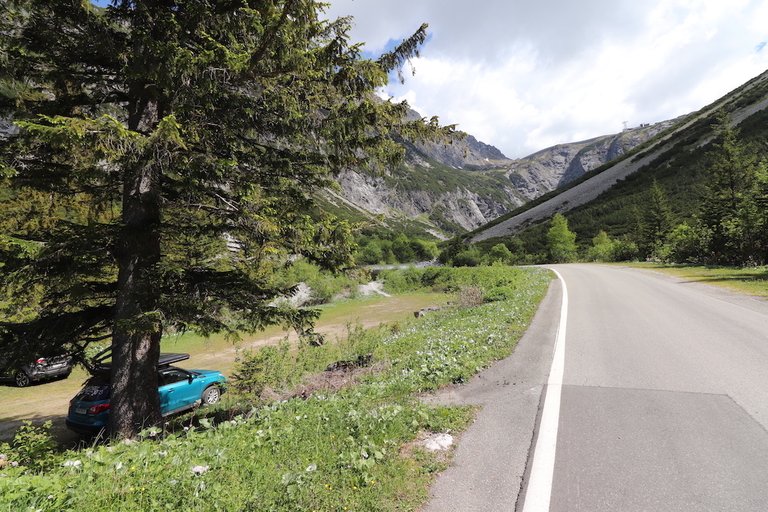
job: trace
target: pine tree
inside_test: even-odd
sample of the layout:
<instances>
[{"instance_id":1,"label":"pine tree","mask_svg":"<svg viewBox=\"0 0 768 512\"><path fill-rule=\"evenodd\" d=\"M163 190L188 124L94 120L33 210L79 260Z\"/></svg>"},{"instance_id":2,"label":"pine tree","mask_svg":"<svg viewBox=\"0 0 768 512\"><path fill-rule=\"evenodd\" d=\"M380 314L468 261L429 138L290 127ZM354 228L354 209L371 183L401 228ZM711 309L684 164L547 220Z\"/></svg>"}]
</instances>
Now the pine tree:
<instances>
[{"instance_id":1,"label":"pine tree","mask_svg":"<svg viewBox=\"0 0 768 512\"><path fill-rule=\"evenodd\" d=\"M4 303L0 323L1 349L21 354L44 353L64 345L82 350L92 341L112 339L111 429L114 435L128 437L160 420L156 371L163 331L193 329L202 333L251 331L277 321L306 326L313 314L272 306L270 300L282 291L272 276L297 253L330 269L349 265L353 248L348 224L315 212L313 193L330 182L334 170L372 158L394 162L401 154L390 133L414 137L440 131L435 120L404 122L407 106L378 100L372 93L415 52L426 36L426 25L378 61L360 58L360 47L348 41L351 20L322 21L321 4L313 0L230 1L194 0L115 0L104 10L82 0L11 0L3 5L0 33L0 116L12 116L20 131L0 146L1 289L26 291Z\"/></svg>"},{"instance_id":2,"label":"pine tree","mask_svg":"<svg viewBox=\"0 0 768 512\"><path fill-rule=\"evenodd\" d=\"M759 181L757 176L758 168L754 155L740 139L738 130L732 126L726 114L719 114L716 127L716 139L710 154L710 160L707 171L706 189L699 215L702 223L710 235L708 250L713 263L742 265L754 260L757 256L762 235L762 209L759 203Z\"/></svg>"},{"instance_id":3,"label":"pine tree","mask_svg":"<svg viewBox=\"0 0 768 512\"><path fill-rule=\"evenodd\" d=\"M547 233L548 250L551 261L557 263L563 263L575 260L577 256L576 234L570 231L568 227L568 221L562 214L558 213L553 216L551 222L551 226Z\"/></svg>"},{"instance_id":4,"label":"pine tree","mask_svg":"<svg viewBox=\"0 0 768 512\"><path fill-rule=\"evenodd\" d=\"M673 225L673 217L672 212L666 192L661 188L655 179L649 191L648 202L642 214L640 247L641 251L647 256L651 256L656 255L663 244Z\"/></svg>"}]
</instances>

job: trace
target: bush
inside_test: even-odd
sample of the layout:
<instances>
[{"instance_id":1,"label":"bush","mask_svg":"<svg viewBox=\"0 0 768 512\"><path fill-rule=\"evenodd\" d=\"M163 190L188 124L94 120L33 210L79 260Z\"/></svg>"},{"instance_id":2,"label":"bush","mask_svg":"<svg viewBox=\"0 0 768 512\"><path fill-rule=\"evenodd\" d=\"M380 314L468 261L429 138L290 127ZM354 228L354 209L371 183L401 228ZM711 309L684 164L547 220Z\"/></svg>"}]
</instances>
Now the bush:
<instances>
[{"instance_id":1,"label":"bush","mask_svg":"<svg viewBox=\"0 0 768 512\"><path fill-rule=\"evenodd\" d=\"M467 308L479 306L485 302L484 292L479 286L466 286L461 288L457 294L457 305L462 308Z\"/></svg>"},{"instance_id":2,"label":"bush","mask_svg":"<svg viewBox=\"0 0 768 512\"><path fill-rule=\"evenodd\" d=\"M408 268L410 269L400 270L385 271L380 274L380 279L384 282L386 290L391 293L401 293L418 290L424 286L421 280L422 274L420 270L415 268Z\"/></svg>"},{"instance_id":3,"label":"bush","mask_svg":"<svg viewBox=\"0 0 768 512\"><path fill-rule=\"evenodd\" d=\"M593 245L587 250L587 254L586 256L589 261L605 262L614 261L615 252L614 249L614 243L605 231L601 231L592 239Z\"/></svg>"},{"instance_id":4,"label":"bush","mask_svg":"<svg viewBox=\"0 0 768 512\"><path fill-rule=\"evenodd\" d=\"M0 469L4 466L20 466L36 471L46 470L53 466L55 458L56 443L50 431L52 424L50 420L38 426L34 425L29 421L25 421L17 430L11 443L0 443L0 452L3 463Z\"/></svg>"},{"instance_id":5,"label":"bush","mask_svg":"<svg viewBox=\"0 0 768 512\"><path fill-rule=\"evenodd\" d=\"M493 246L488 253L486 258L486 262L492 264L494 263L511 264L513 260L513 256L512 252L508 249L506 245L500 243Z\"/></svg>"},{"instance_id":6,"label":"bush","mask_svg":"<svg viewBox=\"0 0 768 512\"><path fill-rule=\"evenodd\" d=\"M678 263L694 263L700 261L702 255L704 250L704 238L699 230L690 226L686 223L674 227L667 237L666 241L659 252L659 257L664 261Z\"/></svg>"},{"instance_id":7,"label":"bush","mask_svg":"<svg viewBox=\"0 0 768 512\"><path fill-rule=\"evenodd\" d=\"M456 267L476 267L481 265L482 261L482 256L479 250L475 245L462 251L455 255L452 261L452 265Z\"/></svg>"},{"instance_id":8,"label":"bush","mask_svg":"<svg viewBox=\"0 0 768 512\"><path fill-rule=\"evenodd\" d=\"M514 286L500 286L489 289L489 291L485 293L485 302L494 302L501 301L510 300L514 298L516 292Z\"/></svg>"},{"instance_id":9,"label":"bush","mask_svg":"<svg viewBox=\"0 0 768 512\"><path fill-rule=\"evenodd\" d=\"M628 261L637 260L639 256L639 250L637 244L632 241L622 239L614 241L613 246L613 261Z\"/></svg>"},{"instance_id":10,"label":"bush","mask_svg":"<svg viewBox=\"0 0 768 512\"><path fill-rule=\"evenodd\" d=\"M288 380L293 364L293 359L290 354L288 341L285 341L276 346L268 346L255 350L246 350L240 353L236 358L232 376L232 386L236 391L253 395L257 397L268 387L276 388L285 385Z\"/></svg>"},{"instance_id":11,"label":"bush","mask_svg":"<svg viewBox=\"0 0 768 512\"><path fill-rule=\"evenodd\" d=\"M290 287L302 282L307 284L311 290L311 298L308 304L313 305L328 303L336 296L344 292L354 293L357 284L367 276L363 274L342 273L336 274L323 270L313 263L299 259L275 277L280 286Z\"/></svg>"},{"instance_id":12,"label":"bush","mask_svg":"<svg viewBox=\"0 0 768 512\"><path fill-rule=\"evenodd\" d=\"M410 237L404 233L400 233L392 239L384 239L376 237L360 237L356 260L363 264L377 264L384 263L388 264L405 263L411 263L417 261L433 261L440 253L437 244L433 241Z\"/></svg>"}]
</instances>

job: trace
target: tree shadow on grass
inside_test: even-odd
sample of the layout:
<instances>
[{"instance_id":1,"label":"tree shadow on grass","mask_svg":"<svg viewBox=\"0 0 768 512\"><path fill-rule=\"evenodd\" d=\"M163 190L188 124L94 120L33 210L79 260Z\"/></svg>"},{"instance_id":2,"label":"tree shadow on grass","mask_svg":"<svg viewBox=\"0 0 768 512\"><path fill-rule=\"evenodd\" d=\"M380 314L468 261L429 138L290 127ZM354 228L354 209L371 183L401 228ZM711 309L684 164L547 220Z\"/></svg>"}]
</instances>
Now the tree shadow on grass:
<instances>
[{"instance_id":1,"label":"tree shadow on grass","mask_svg":"<svg viewBox=\"0 0 768 512\"><path fill-rule=\"evenodd\" d=\"M82 445L83 439L81 436L67 429L65 423L66 415L57 414L55 415L36 415L32 416L26 415L7 415L0 418L0 442L11 442L18 428L28 421L37 426L41 425L47 421L51 421L52 424L50 432L60 449L71 449Z\"/></svg>"}]
</instances>

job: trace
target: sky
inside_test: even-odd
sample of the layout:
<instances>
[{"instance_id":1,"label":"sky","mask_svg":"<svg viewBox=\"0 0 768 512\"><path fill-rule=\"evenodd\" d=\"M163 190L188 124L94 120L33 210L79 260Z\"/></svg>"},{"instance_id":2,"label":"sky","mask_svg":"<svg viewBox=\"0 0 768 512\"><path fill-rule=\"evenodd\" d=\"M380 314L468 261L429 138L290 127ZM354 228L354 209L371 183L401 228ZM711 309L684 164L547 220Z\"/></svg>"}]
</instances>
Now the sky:
<instances>
[{"instance_id":1,"label":"sky","mask_svg":"<svg viewBox=\"0 0 768 512\"><path fill-rule=\"evenodd\" d=\"M423 21L429 23L429 38L413 63L414 76L407 67L405 85L394 79L381 95L405 100L424 116L437 115L443 124L451 124L500 149L509 157L518 158L558 143L572 142L621 131L625 123L630 127L669 119L697 110L768 69L768 0L485 0L473 2L448 0L330 0L327 17L354 16L353 41L365 42L365 51L375 56L413 33Z\"/></svg>"},{"instance_id":2,"label":"sky","mask_svg":"<svg viewBox=\"0 0 768 512\"><path fill-rule=\"evenodd\" d=\"M365 43L366 55L377 56L411 34L424 22L429 24L429 38L422 48L420 57L413 60L414 76L407 67L404 85L395 80L379 94L399 100L404 99L425 117L438 116L443 124L453 124L516 159L556 144L577 141L621 131L625 124L630 127L670 119L701 108L768 69L768 0L403 0L329 0L326 17L354 16L353 41ZM102 5L108 0L91 0Z\"/></svg>"}]
</instances>

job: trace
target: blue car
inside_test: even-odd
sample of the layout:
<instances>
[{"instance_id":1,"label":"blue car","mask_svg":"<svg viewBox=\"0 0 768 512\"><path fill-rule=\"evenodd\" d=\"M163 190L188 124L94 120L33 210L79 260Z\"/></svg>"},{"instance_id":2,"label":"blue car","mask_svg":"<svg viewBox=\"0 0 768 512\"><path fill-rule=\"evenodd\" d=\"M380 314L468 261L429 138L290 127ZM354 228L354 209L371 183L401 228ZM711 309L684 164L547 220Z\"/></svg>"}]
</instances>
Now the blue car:
<instances>
[{"instance_id":1,"label":"blue car","mask_svg":"<svg viewBox=\"0 0 768 512\"><path fill-rule=\"evenodd\" d=\"M158 369L158 390L162 415L167 416L190 409L199 405L209 405L217 403L225 390L226 378L221 372L212 370L188 370L176 367L170 364L190 358L188 354L161 354ZM69 429L81 434L96 434L107 429L110 404L110 390L108 364L101 364L86 383L83 388L70 402L66 424Z\"/></svg>"}]
</instances>

